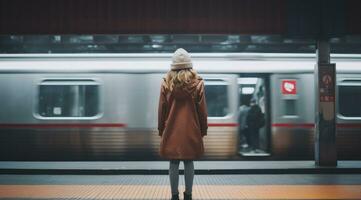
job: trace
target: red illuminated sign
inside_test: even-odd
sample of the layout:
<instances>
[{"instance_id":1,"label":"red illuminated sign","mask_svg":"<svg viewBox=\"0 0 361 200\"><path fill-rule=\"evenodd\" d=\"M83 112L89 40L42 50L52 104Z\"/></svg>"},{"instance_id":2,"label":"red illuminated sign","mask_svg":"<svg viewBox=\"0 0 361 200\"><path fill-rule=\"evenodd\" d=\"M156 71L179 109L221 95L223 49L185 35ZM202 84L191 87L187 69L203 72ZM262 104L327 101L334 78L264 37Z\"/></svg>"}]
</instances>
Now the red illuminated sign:
<instances>
[{"instance_id":1,"label":"red illuminated sign","mask_svg":"<svg viewBox=\"0 0 361 200\"><path fill-rule=\"evenodd\" d=\"M320 102L334 102L335 100L335 88L334 83L335 85L334 79L335 79L334 75L335 73L334 71L335 69L329 66L319 66L322 67L322 70L319 70L319 96Z\"/></svg>"},{"instance_id":2,"label":"red illuminated sign","mask_svg":"<svg viewBox=\"0 0 361 200\"><path fill-rule=\"evenodd\" d=\"M282 86L281 84L282 90L282 94L287 95L292 94L290 95L294 95L297 94L296 81L297 80L282 80Z\"/></svg>"}]
</instances>

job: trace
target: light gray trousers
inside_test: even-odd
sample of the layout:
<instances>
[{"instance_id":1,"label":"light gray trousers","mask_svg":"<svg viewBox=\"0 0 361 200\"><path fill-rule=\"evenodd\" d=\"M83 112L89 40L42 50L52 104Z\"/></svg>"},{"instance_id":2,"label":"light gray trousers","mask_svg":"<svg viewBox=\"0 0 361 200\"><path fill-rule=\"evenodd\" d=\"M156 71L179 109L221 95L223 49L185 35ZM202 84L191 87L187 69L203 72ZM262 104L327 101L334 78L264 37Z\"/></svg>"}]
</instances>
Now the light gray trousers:
<instances>
[{"instance_id":1,"label":"light gray trousers","mask_svg":"<svg viewBox=\"0 0 361 200\"><path fill-rule=\"evenodd\" d=\"M179 166L180 160L171 160L170 162L169 173L171 188L172 195L176 195L180 193L178 192L179 178ZM194 176L194 165L192 160L183 160L184 166L185 187L185 193L190 194L192 193L193 180Z\"/></svg>"}]
</instances>

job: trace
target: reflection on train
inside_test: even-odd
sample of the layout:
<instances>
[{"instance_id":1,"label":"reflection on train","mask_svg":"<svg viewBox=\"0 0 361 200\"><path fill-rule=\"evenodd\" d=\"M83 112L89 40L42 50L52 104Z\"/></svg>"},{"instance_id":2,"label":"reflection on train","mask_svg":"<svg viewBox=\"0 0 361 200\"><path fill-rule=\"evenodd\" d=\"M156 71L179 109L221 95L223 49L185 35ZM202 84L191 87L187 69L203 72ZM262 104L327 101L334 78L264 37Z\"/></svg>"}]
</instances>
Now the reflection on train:
<instances>
[{"instance_id":1,"label":"reflection on train","mask_svg":"<svg viewBox=\"0 0 361 200\"><path fill-rule=\"evenodd\" d=\"M171 54L104 55L91 55L29 55L2 55L0 65L0 91L2 96L0 107L0 160L159 160L158 152L160 139L157 133L157 108L161 79L169 68ZM281 54L277 55L259 54L216 54L193 54L194 65L204 79L209 118L209 126L208 135L204 138L205 150L204 160L246 160L250 159L269 160L290 160L313 159L314 143L314 79L313 72L315 59L313 55L301 55ZM361 58L354 55L333 55L332 59L337 65L337 143L338 159L361 159L361 105L353 103L361 100Z\"/></svg>"}]
</instances>

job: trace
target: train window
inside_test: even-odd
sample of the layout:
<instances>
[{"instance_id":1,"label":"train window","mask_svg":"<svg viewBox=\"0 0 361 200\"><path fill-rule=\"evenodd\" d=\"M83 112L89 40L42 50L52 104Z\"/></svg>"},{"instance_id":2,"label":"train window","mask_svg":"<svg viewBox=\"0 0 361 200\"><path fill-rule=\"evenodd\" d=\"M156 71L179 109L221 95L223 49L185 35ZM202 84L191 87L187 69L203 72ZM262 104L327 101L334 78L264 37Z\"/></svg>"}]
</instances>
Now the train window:
<instances>
[{"instance_id":1,"label":"train window","mask_svg":"<svg viewBox=\"0 0 361 200\"><path fill-rule=\"evenodd\" d=\"M222 80L214 80L210 81L206 81L205 86L206 101L207 105L208 112L208 116L213 117L221 117L226 116L229 112L228 97L227 86L228 86L226 82Z\"/></svg>"},{"instance_id":2,"label":"train window","mask_svg":"<svg viewBox=\"0 0 361 200\"><path fill-rule=\"evenodd\" d=\"M296 99L286 99L284 100L285 104L284 115L289 115L287 116L293 115L297 115L296 112L297 114L296 109Z\"/></svg>"},{"instance_id":3,"label":"train window","mask_svg":"<svg viewBox=\"0 0 361 200\"><path fill-rule=\"evenodd\" d=\"M361 88L360 86L352 85L342 85L340 86L339 87L339 96L338 94L339 100L339 113L344 116L347 117L361 117L361 107L357 104L354 103L357 102L361 102Z\"/></svg>"},{"instance_id":4,"label":"train window","mask_svg":"<svg viewBox=\"0 0 361 200\"><path fill-rule=\"evenodd\" d=\"M81 82L77 83L76 81L43 81L39 87L39 95L38 114L43 117L93 117L99 113L99 86L93 81L89 81Z\"/></svg>"}]
</instances>

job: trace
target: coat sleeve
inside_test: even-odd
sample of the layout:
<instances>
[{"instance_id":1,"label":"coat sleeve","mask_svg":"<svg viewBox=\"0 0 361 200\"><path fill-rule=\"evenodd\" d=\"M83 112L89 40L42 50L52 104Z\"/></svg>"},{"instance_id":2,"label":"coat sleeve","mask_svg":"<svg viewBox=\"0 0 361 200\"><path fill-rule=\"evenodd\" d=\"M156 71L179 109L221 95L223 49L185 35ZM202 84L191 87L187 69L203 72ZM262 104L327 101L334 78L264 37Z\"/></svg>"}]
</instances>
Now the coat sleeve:
<instances>
[{"instance_id":1,"label":"coat sleeve","mask_svg":"<svg viewBox=\"0 0 361 200\"><path fill-rule=\"evenodd\" d=\"M197 105L197 111L198 113L200 126L201 132L202 137L206 135L207 135L208 124L207 120L208 112L207 114L207 109L205 93L204 85L204 81L201 81L199 89Z\"/></svg>"},{"instance_id":2,"label":"coat sleeve","mask_svg":"<svg viewBox=\"0 0 361 200\"><path fill-rule=\"evenodd\" d=\"M159 103L158 110L158 126L159 136L162 136L165 126L166 117L167 111L166 101L165 90L163 84L165 83L162 83L160 91Z\"/></svg>"}]
</instances>

